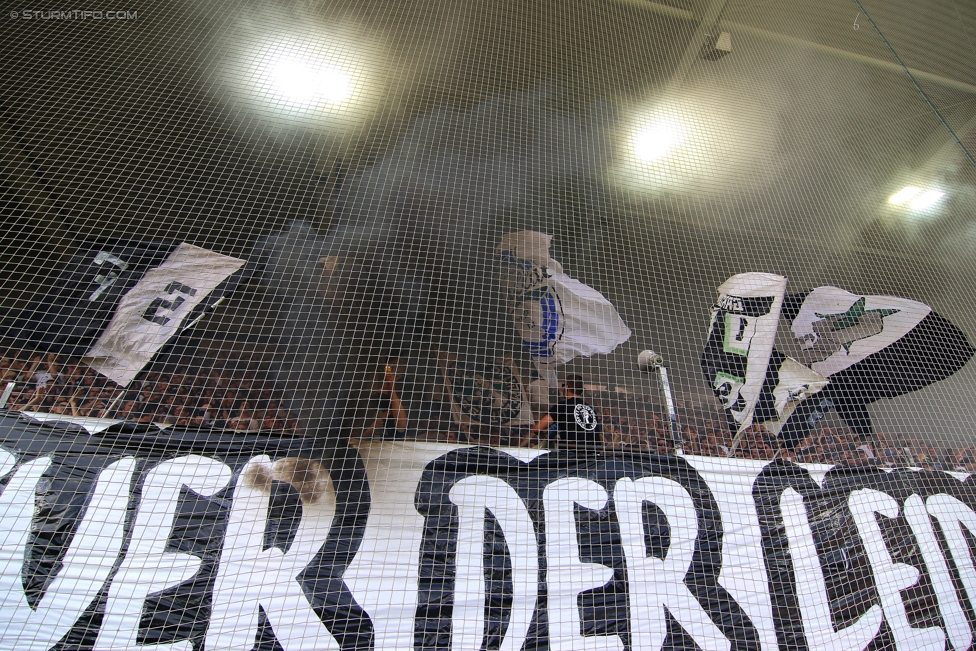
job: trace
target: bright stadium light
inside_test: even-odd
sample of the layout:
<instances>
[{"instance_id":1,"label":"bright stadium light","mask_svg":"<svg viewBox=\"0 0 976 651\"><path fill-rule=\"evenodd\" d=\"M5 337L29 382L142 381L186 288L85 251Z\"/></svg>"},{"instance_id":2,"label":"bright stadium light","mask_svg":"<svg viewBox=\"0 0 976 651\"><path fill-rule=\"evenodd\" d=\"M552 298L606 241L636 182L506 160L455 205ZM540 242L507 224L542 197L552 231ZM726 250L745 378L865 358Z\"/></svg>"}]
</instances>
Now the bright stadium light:
<instances>
[{"instance_id":1,"label":"bright stadium light","mask_svg":"<svg viewBox=\"0 0 976 651\"><path fill-rule=\"evenodd\" d=\"M656 161L670 154L684 139L684 130L676 120L667 118L662 118L636 133L633 140L634 155L641 161L646 162Z\"/></svg>"},{"instance_id":2,"label":"bright stadium light","mask_svg":"<svg viewBox=\"0 0 976 651\"><path fill-rule=\"evenodd\" d=\"M920 194L910 201L910 207L915 210L923 210L931 207L941 199L945 195L944 191L934 190L928 190Z\"/></svg>"},{"instance_id":3,"label":"bright stadium light","mask_svg":"<svg viewBox=\"0 0 976 651\"><path fill-rule=\"evenodd\" d=\"M243 31L230 48L225 71L225 83L257 112L276 126L288 128L296 126L321 128L337 133L346 131L368 118L383 75L382 50L369 35L351 26L318 27L306 25L300 29L272 34Z\"/></svg>"},{"instance_id":4,"label":"bright stadium light","mask_svg":"<svg viewBox=\"0 0 976 651\"><path fill-rule=\"evenodd\" d=\"M744 182L742 169L763 170L749 176L749 184L768 185L777 173L766 152L775 148L775 139L764 120L759 120L745 103L738 105L713 89L706 88L685 92L681 95L623 109L620 121L620 130L614 138L613 164L607 171L608 180L617 187L636 196L660 196L678 193L694 197L725 196Z\"/></svg>"},{"instance_id":5,"label":"bright stadium light","mask_svg":"<svg viewBox=\"0 0 976 651\"><path fill-rule=\"evenodd\" d=\"M911 200L922 191L922 189L914 186L906 186L891 196L888 200L888 202L894 205L901 205Z\"/></svg>"},{"instance_id":6,"label":"bright stadium light","mask_svg":"<svg viewBox=\"0 0 976 651\"><path fill-rule=\"evenodd\" d=\"M353 92L353 82L350 74L336 66L334 62L314 52L310 53L297 51L288 48L283 51L269 51L259 66L262 85L269 94L293 105L297 108L309 108L319 104L340 104L349 99Z\"/></svg>"},{"instance_id":7,"label":"bright stadium light","mask_svg":"<svg viewBox=\"0 0 976 651\"><path fill-rule=\"evenodd\" d=\"M937 204L946 193L940 190L932 188L927 189L915 186L906 186L888 198L888 204L901 207L907 206L911 211L903 216L911 221L919 219L926 219L931 216L924 214Z\"/></svg>"}]
</instances>

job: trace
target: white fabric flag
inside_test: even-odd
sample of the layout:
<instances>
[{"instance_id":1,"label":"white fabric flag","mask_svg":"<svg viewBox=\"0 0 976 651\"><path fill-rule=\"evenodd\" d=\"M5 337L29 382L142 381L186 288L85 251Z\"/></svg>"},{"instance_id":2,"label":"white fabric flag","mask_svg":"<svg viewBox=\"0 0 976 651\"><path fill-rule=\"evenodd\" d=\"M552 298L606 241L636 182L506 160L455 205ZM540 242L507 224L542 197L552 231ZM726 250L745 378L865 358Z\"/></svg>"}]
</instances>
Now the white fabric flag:
<instances>
[{"instance_id":1,"label":"white fabric flag","mask_svg":"<svg viewBox=\"0 0 976 651\"><path fill-rule=\"evenodd\" d=\"M763 419L761 423L767 430L774 434L778 434L798 406L805 400L812 395L819 392L829 384L829 380L823 376L790 357L785 357L779 365L776 375L778 382L771 390L773 398L773 406L776 416L767 420Z\"/></svg>"},{"instance_id":2,"label":"white fabric flag","mask_svg":"<svg viewBox=\"0 0 976 651\"><path fill-rule=\"evenodd\" d=\"M932 311L929 306L912 300L891 296L867 296L854 294L837 287L825 286L812 290L806 297L790 328L802 346L801 360L819 373L828 377L849 367L899 340L921 322Z\"/></svg>"},{"instance_id":3,"label":"white fabric flag","mask_svg":"<svg viewBox=\"0 0 976 651\"><path fill-rule=\"evenodd\" d=\"M708 381L725 408L733 430L740 434L752 424L754 411L766 378L767 371L772 353L787 282L785 277L764 273L753 272L734 275L719 287L719 299L713 310L711 327L702 360L702 367Z\"/></svg>"},{"instance_id":4,"label":"white fabric flag","mask_svg":"<svg viewBox=\"0 0 976 651\"><path fill-rule=\"evenodd\" d=\"M136 285L123 296L112 319L98 340L85 356L85 363L122 386L128 385L152 358L179 330L186 316L222 282L245 264L244 260L223 255L183 242L159 266L146 272Z\"/></svg>"},{"instance_id":5,"label":"white fabric flag","mask_svg":"<svg viewBox=\"0 0 976 651\"><path fill-rule=\"evenodd\" d=\"M619 345L628 340L632 333L610 302L598 291L563 273L561 265L548 255L552 236L532 231L522 231L505 235L496 249L502 267L502 281L508 305L518 331L537 366L545 368L568 362L576 357L610 353Z\"/></svg>"}]
</instances>

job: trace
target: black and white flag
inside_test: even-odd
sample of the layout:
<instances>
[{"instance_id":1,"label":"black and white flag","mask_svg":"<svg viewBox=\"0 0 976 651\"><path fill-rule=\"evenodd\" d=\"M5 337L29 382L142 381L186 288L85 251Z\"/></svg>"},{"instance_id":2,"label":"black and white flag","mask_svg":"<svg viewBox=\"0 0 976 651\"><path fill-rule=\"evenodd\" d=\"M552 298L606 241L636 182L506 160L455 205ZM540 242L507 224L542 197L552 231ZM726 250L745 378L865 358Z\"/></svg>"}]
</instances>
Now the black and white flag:
<instances>
[{"instance_id":1,"label":"black and white flag","mask_svg":"<svg viewBox=\"0 0 976 651\"><path fill-rule=\"evenodd\" d=\"M142 278L122 298L112 319L92 348L84 356L88 365L120 385L128 385L161 348L178 332L189 314L224 281L244 266L244 260L223 255L183 242L158 267L146 271Z\"/></svg>"},{"instance_id":2,"label":"black and white flag","mask_svg":"<svg viewBox=\"0 0 976 651\"><path fill-rule=\"evenodd\" d=\"M754 421L754 414L765 385L787 282L785 277L765 273L751 272L730 277L719 289L719 300L713 308L710 330L701 359L703 373L725 409L731 430L741 435ZM776 360L776 391L769 391L768 401L772 413L787 413L794 408L801 393L815 389L823 378L805 372L800 365L787 358Z\"/></svg>"},{"instance_id":3,"label":"black and white flag","mask_svg":"<svg viewBox=\"0 0 976 651\"><path fill-rule=\"evenodd\" d=\"M829 409L834 407L855 433L866 437L873 432L867 405L883 398L891 398L917 390L948 377L963 367L976 352L960 329L925 304L900 297L861 295L827 285L805 293L792 294L786 298L783 311L800 348L799 358L815 371L829 378L830 384L822 393L799 408L787 424L788 436L798 443Z\"/></svg>"},{"instance_id":4,"label":"black and white flag","mask_svg":"<svg viewBox=\"0 0 976 651\"><path fill-rule=\"evenodd\" d=\"M442 354L439 358L439 363L449 397L454 421L460 424L506 427L530 425L534 422L527 393L518 369L510 356L484 362L463 362L450 355Z\"/></svg>"},{"instance_id":5,"label":"black and white flag","mask_svg":"<svg viewBox=\"0 0 976 651\"><path fill-rule=\"evenodd\" d=\"M46 278L47 291L29 304L2 333L22 348L71 356L81 356L94 344L109 321L122 296L136 285L148 269L158 265L178 246L178 242L158 242L154 243L97 240L84 243L59 271L41 268L35 270L35 276Z\"/></svg>"},{"instance_id":6,"label":"black and white flag","mask_svg":"<svg viewBox=\"0 0 976 651\"><path fill-rule=\"evenodd\" d=\"M148 272L160 266L183 244L171 241L156 242L114 241L102 239L84 243L60 270L37 270L36 275L50 275L49 289L18 313L9 326L0 329L0 335L11 339L16 347L74 357L85 356L103 334L124 297L142 281ZM194 323L197 318L235 290L240 283L245 282L263 265L260 259L239 267L233 274L222 276L218 285L190 303L180 303L182 327ZM161 299L154 306L150 318L164 318L166 296L155 295L148 303Z\"/></svg>"},{"instance_id":7,"label":"black and white flag","mask_svg":"<svg viewBox=\"0 0 976 651\"><path fill-rule=\"evenodd\" d=\"M550 257L549 250L552 236L533 230L506 234L496 248L501 267L501 279L508 307L523 342L541 372L580 356L587 357L597 354L609 354L618 346L628 340L632 333L609 300L596 290L565 274L560 264Z\"/></svg>"},{"instance_id":8,"label":"black and white flag","mask_svg":"<svg viewBox=\"0 0 976 651\"><path fill-rule=\"evenodd\" d=\"M767 369L767 374L754 410L753 420L775 435L780 433L799 406L810 397L820 392L830 384L830 380L794 359L773 349ZM738 440L734 440L732 447L733 452L738 444Z\"/></svg>"},{"instance_id":9,"label":"black and white flag","mask_svg":"<svg viewBox=\"0 0 976 651\"><path fill-rule=\"evenodd\" d=\"M817 288L805 294L791 295L790 308L785 315L791 323L791 329L802 348L801 361L823 375L829 377L862 361L868 357L896 343L924 320L932 311L929 306L908 299L890 296L866 296L854 294L836 287L826 286Z\"/></svg>"}]
</instances>

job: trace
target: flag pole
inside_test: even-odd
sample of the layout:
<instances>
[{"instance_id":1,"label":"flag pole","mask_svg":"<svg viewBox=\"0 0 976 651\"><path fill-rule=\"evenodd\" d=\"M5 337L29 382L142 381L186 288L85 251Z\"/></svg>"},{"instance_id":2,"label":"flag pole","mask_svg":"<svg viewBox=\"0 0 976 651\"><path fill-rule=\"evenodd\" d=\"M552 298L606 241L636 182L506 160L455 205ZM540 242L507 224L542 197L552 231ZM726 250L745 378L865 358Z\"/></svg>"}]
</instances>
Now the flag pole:
<instances>
[{"instance_id":1,"label":"flag pole","mask_svg":"<svg viewBox=\"0 0 976 651\"><path fill-rule=\"evenodd\" d=\"M226 297L221 297L202 312L194 319L189 323L182 327L176 336L180 336L192 328L202 319L214 310L218 306L225 301Z\"/></svg>"},{"instance_id":2,"label":"flag pole","mask_svg":"<svg viewBox=\"0 0 976 651\"><path fill-rule=\"evenodd\" d=\"M660 382L665 398L670 424L670 428L673 440L675 454L682 455L683 451L681 440L681 433L668 375L667 368L662 364L658 369Z\"/></svg>"},{"instance_id":3,"label":"flag pole","mask_svg":"<svg viewBox=\"0 0 976 651\"><path fill-rule=\"evenodd\" d=\"M109 418L111 413L115 408L118 403L125 394L127 389L123 386L122 389L110 402L106 408L103 413L103 418Z\"/></svg>"},{"instance_id":4,"label":"flag pole","mask_svg":"<svg viewBox=\"0 0 976 651\"><path fill-rule=\"evenodd\" d=\"M15 382L8 382L2 393L0 396L0 409L5 408L10 397L15 387Z\"/></svg>"},{"instance_id":5,"label":"flag pole","mask_svg":"<svg viewBox=\"0 0 976 651\"><path fill-rule=\"evenodd\" d=\"M663 356L651 350L644 350L638 356L638 370L643 373L652 373L657 370L660 387L664 397L669 421L669 427L673 441L673 448L676 455L683 455L683 450L681 440L681 433L667 369L663 362Z\"/></svg>"},{"instance_id":6,"label":"flag pole","mask_svg":"<svg viewBox=\"0 0 976 651\"><path fill-rule=\"evenodd\" d=\"M727 458L731 458L735 453L742 439L743 438L748 427L745 427L740 429L733 438L729 448L729 453L727 454Z\"/></svg>"}]
</instances>

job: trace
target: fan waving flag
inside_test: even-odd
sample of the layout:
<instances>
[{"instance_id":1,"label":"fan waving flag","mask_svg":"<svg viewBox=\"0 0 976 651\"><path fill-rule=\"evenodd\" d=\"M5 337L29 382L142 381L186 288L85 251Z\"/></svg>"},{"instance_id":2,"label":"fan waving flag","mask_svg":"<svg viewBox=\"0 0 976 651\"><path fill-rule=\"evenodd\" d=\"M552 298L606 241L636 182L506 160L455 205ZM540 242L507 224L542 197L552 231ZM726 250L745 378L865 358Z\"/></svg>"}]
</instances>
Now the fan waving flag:
<instances>
[{"instance_id":1,"label":"fan waving flag","mask_svg":"<svg viewBox=\"0 0 976 651\"><path fill-rule=\"evenodd\" d=\"M85 355L86 364L121 385L128 385L160 349L179 331L187 316L221 284L244 265L245 261L184 243L178 246L159 266L146 272L136 285L125 294L109 324L93 347Z\"/></svg>"},{"instance_id":2,"label":"fan waving flag","mask_svg":"<svg viewBox=\"0 0 976 651\"><path fill-rule=\"evenodd\" d=\"M719 287L719 300L713 308L710 329L701 360L702 369L707 381L723 405L732 431L740 434L752 424L754 411L766 378L787 282L785 277L764 273L753 272L734 275Z\"/></svg>"},{"instance_id":3,"label":"fan waving flag","mask_svg":"<svg viewBox=\"0 0 976 651\"><path fill-rule=\"evenodd\" d=\"M784 304L783 313L801 349L800 359L814 370L829 378L830 384L821 394L801 405L785 424L782 434L788 447L792 447L806 437L812 427L833 407L854 432L863 438L874 433L867 405L883 398L891 398L920 389L950 376L963 367L976 352L960 329L924 304L900 297L860 295L835 287L828 286L788 296Z\"/></svg>"},{"instance_id":4,"label":"fan waving flag","mask_svg":"<svg viewBox=\"0 0 976 651\"><path fill-rule=\"evenodd\" d=\"M495 251L501 262L502 280L508 307L520 336L538 368L548 369L576 358L609 353L629 339L632 333L610 302L598 291L563 273L562 266L548 255L552 236L535 231L521 231L504 235Z\"/></svg>"}]
</instances>

